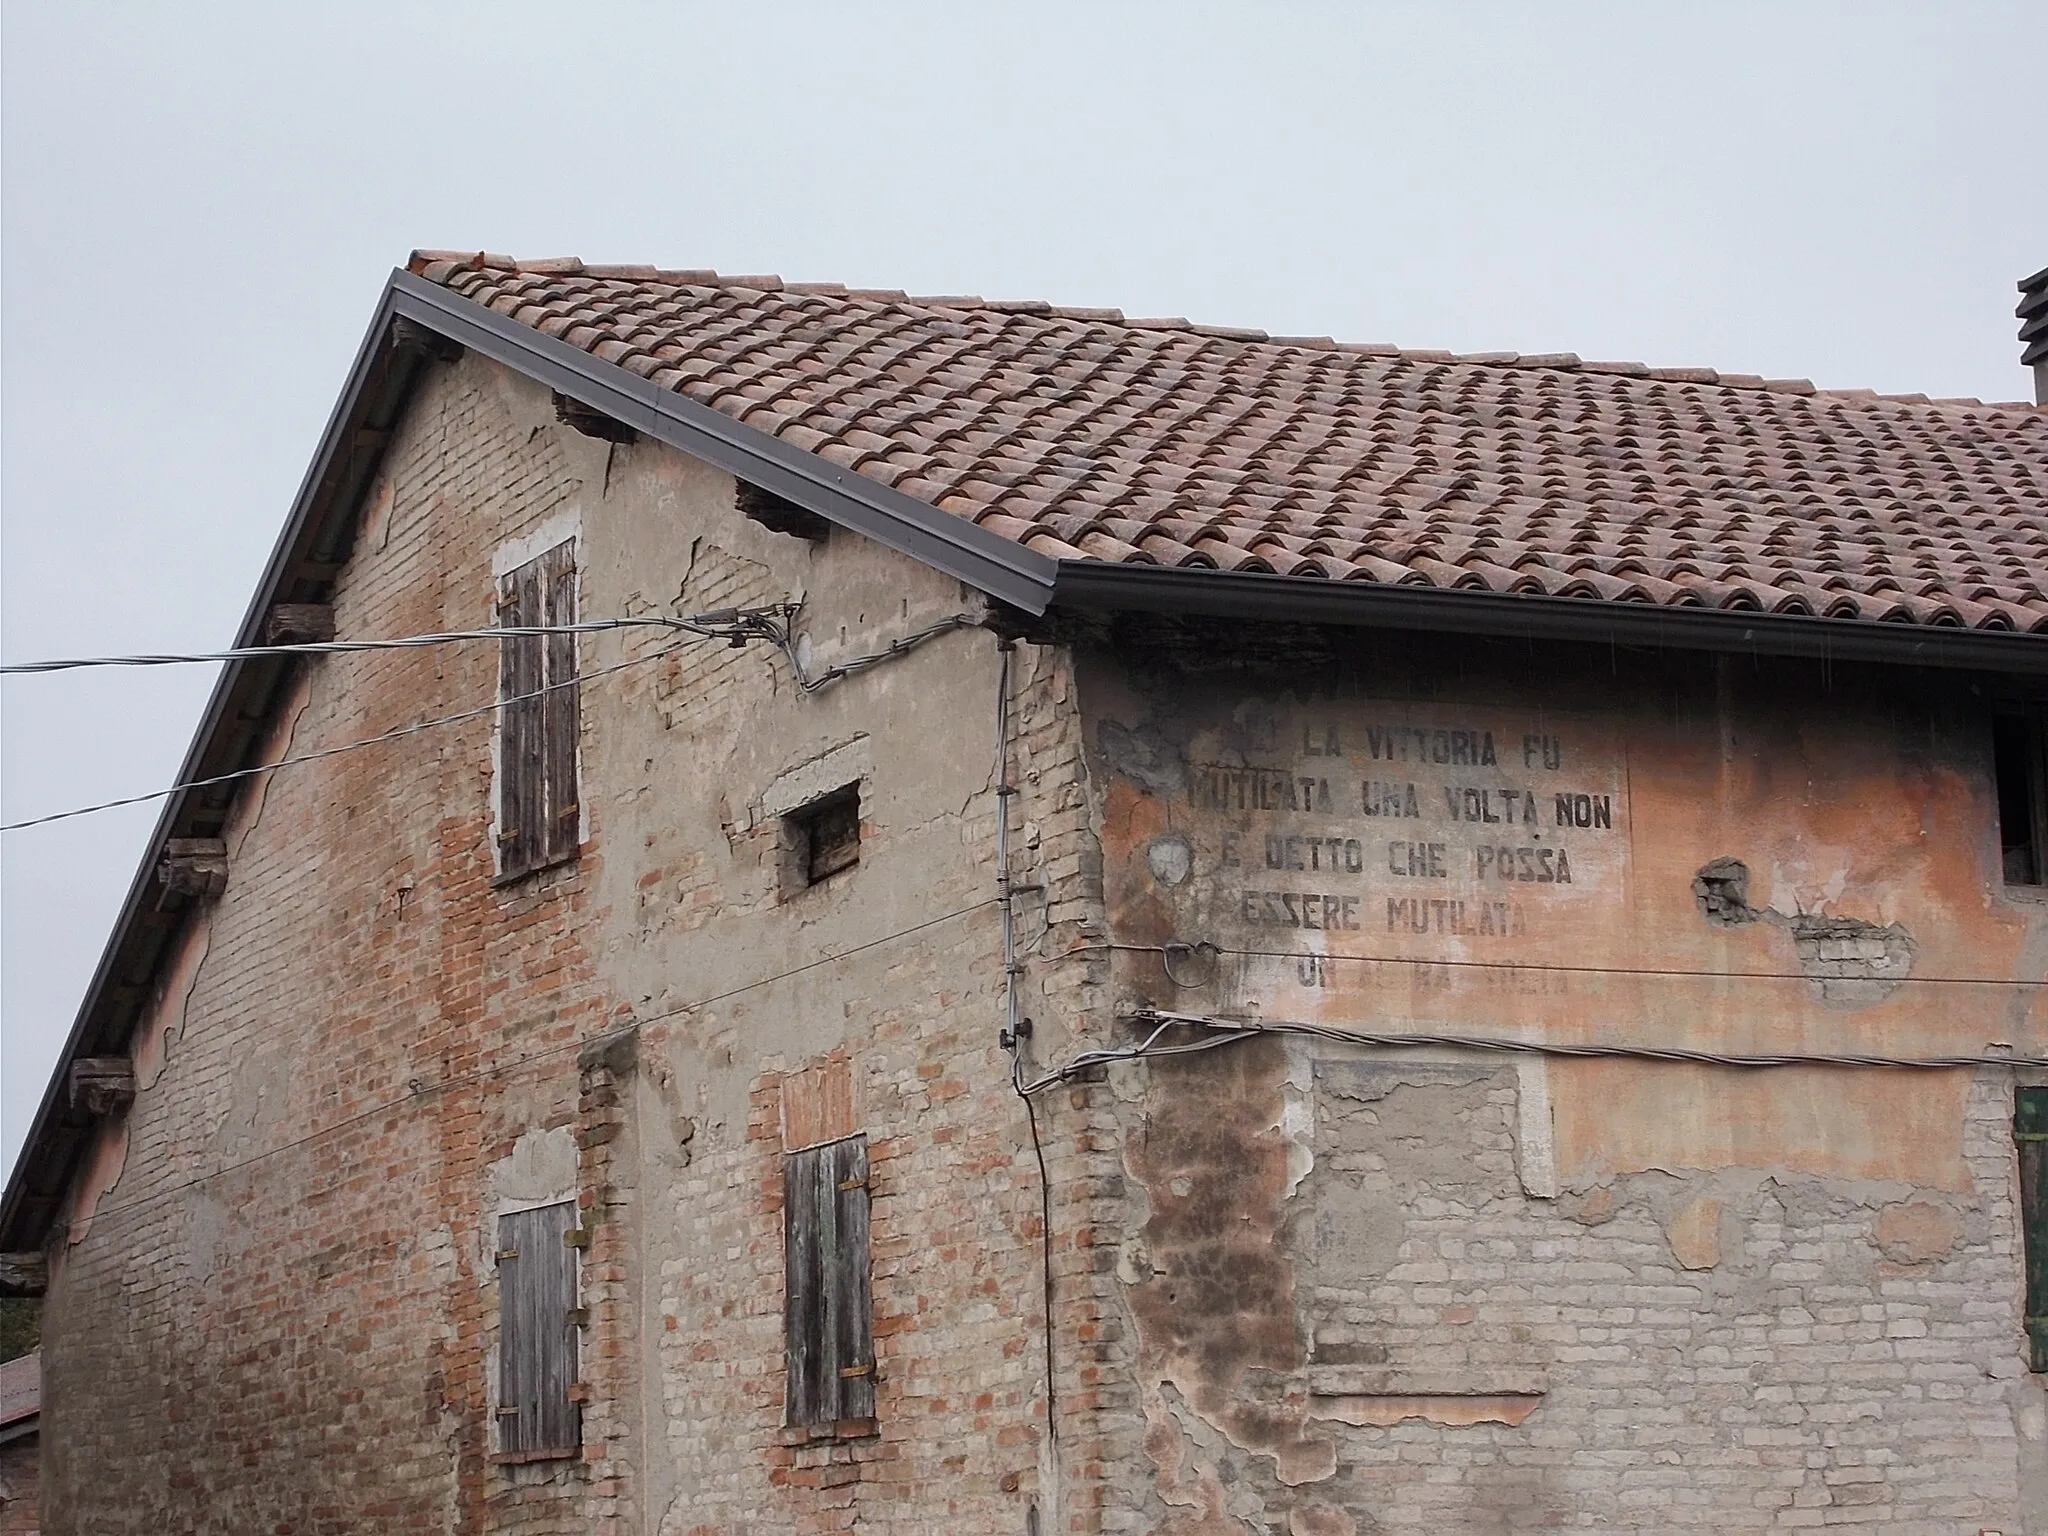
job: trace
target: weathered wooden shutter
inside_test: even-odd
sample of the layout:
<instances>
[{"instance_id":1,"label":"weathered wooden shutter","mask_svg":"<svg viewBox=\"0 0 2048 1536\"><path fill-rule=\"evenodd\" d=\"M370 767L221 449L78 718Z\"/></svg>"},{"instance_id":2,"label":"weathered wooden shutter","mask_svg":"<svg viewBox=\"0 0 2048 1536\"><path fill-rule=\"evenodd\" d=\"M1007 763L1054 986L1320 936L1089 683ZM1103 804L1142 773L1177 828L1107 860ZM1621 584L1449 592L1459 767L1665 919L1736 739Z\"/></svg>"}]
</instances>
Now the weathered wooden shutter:
<instances>
[{"instance_id":1,"label":"weathered wooden shutter","mask_svg":"<svg viewBox=\"0 0 2048 1536\"><path fill-rule=\"evenodd\" d=\"M504 877L517 876L537 867L540 844L541 790L540 761L543 653L538 637L514 636L501 641L499 754L497 766L499 871ZM500 578L498 614L500 628L532 628L541 624L542 603L536 566L528 563Z\"/></svg>"},{"instance_id":2,"label":"weathered wooden shutter","mask_svg":"<svg viewBox=\"0 0 2048 1536\"><path fill-rule=\"evenodd\" d=\"M553 863L575 857L580 842L580 801L577 764L580 727L580 690L577 683L577 637L571 633L546 636L546 693L543 698L542 725L546 845L542 852L542 862ZM544 594L544 624L553 628L577 623L576 578L573 543L564 543L540 558L539 584Z\"/></svg>"},{"instance_id":3,"label":"weathered wooden shutter","mask_svg":"<svg viewBox=\"0 0 2048 1536\"><path fill-rule=\"evenodd\" d=\"M868 1168L866 1138L857 1137L787 1154L785 1166L786 1374L786 1421L790 1426L827 1427L847 1421L871 1420L875 1413L874 1356L871 1309Z\"/></svg>"},{"instance_id":4,"label":"weathered wooden shutter","mask_svg":"<svg viewBox=\"0 0 2048 1536\"><path fill-rule=\"evenodd\" d=\"M2030 1369L2048 1373L2048 1087L2023 1087L2017 1090L2015 1119L2026 1286L2024 1317L2030 1344Z\"/></svg>"},{"instance_id":5,"label":"weathered wooden shutter","mask_svg":"<svg viewBox=\"0 0 2048 1536\"><path fill-rule=\"evenodd\" d=\"M575 635L511 636L501 642L498 814L499 878L510 879L576 856L580 837L580 798L577 777L580 706ZM501 628L563 627L576 623L575 545L569 540L500 579L498 613Z\"/></svg>"},{"instance_id":6,"label":"weathered wooden shutter","mask_svg":"<svg viewBox=\"0 0 2048 1536\"><path fill-rule=\"evenodd\" d=\"M571 1201L505 1215L499 1219L497 1267L500 1311L498 1420L500 1454L514 1458L576 1453L580 1446L579 1409L569 1393L576 1380L578 1331L573 1315L577 1290L576 1252L565 1239L576 1226L576 1208Z\"/></svg>"}]
</instances>

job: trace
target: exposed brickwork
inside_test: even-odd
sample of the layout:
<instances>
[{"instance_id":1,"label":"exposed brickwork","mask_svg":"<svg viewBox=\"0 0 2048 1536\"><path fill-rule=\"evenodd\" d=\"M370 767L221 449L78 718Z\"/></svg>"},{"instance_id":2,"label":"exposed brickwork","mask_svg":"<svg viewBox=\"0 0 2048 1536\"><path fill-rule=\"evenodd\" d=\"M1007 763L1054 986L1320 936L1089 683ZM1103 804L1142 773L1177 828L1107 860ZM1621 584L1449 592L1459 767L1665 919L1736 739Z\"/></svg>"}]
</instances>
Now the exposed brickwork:
<instances>
[{"instance_id":1,"label":"exposed brickwork","mask_svg":"<svg viewBox=\"0 0 2048 1536\"><path fill-rule=\"evenodd\" d=\"M91 1158L57 1253L46 1320L49 1531L633 1531L645 1536L818 1536L837 1531L1246 1532L1854 1527L2041 1530L2042 1480L2026 1469L2041 1388L2015 1369L2016 1253L2005 1077L1938 1079L1899 1104L1956 1146L1866 1147L1818 1135L1772 1168L1733 1154L1591 1171L1587 1115L1555 1123L1547 1078L1461 1058L1366 1068L1341 1046L1268 1047L1094 1073L1035 1100L1051 1209L1007 1052L998 869L997 639L970 626L811 697L774 652L608 634L584 647L583 857L515 884L492 883L490 721L481 718L281 773L246 795L228 832L228 890L194 917L135 1046L139 1097ZM576 536L585 616L803 601L803 651L818 670L973 607L956 584L843 532L815 544L744 521L728 478L652 445L597 443L556 422L548 394L472 357L436 369L398 437L335 602L341 635L386 635L489 624L494 554L513 542ZM1129 1036L1114 1021L1135 1002L1202 996L1209 957L1164 955L1181 885L1225 867L1161 784L1185 763L1124 696L1165 687L1128 655L1082 674L1070 649L1018 645L1012 655L1008 809L1026 1075ZM869 1138L877 1419L817 1436L783 1426L782 1161L791 1124ZM513 1465L492 1459L497 1209L562 1199L581 1212L580 1453ZM490 700L497 656L485 645L312 662L273 721L272 754L317 750ZM1835 693L1800 782L1847 761L1961 825L1978 795L1952 719L1887 699L1859 736ZM1253 1001L1401 1010L1454 1025L1467 1004L1565 1028L1591 995L1619 1019L1643 993L1450 984L1447 965L1388 961L1403 991L1345 993L1292 951ZM1234 763L1293 749L1272 690L1210 673L1185 686ZM790 879L788 813L849 785L860 795L860 860L813 884ZM1804 1029L1982 1030L1960 1011L1896 1026L1889 992L1826 992L1795 970L1782 977ZM1671 897L1688 943L1782 945L1787 966L1809 958L1775 924L1708 925L1689 885L1710 850L1683 848L1636 883ZM2039 918L2003 909L1988 924L1911 914L1920 959L1964 942L1968 965L2012 967ZM1633 796L1673 827L1706 796L1685 776L1719 749L1635 741ZM1726 829L1766 840L1755 879L1798 854L1807 823L1728 813ZM1428 656L1403 663L1418 696L1442 691ZM1245 952L1223 968L1234 987L1275 955ZM1054 1381L1046 1394L1044 1287L1051 1274ZM1603 671L1574 707L1634 686ZM1716 1078L1713 1105L1751 1090Z\"/></svg>"},{"instance_id":2,"label":"exposed brickwork","mask_svg":"<svg viewBox=\"0 0 2048 1536\"><path fill-rule=\"evenodd\" d=\"M501 891L489 884L490 723L486 718L276 775L230 827L231 886L202 923L207 947L156 1076L129 1113L126 1167L60 1261L51 1299L50 1530L291 1529L303 1533L406 1528L476 1530L510 1481L549 1489L505 1529L570 1528L560 1469L533 1469L512 1480L489 1469L484 1361L495 1314L480 1193L484 1167L528 1126L575 1113L574 1042L605 1017L578 931L602 857ZM343 634L403 634L491 623L491 548L547 519L576 488L553 442L514 432L495 379L471 361L439 378L392 453L388 494L336 593ZM496 660L487 647L382 654L310 665L274 750L313 751L474 705L494 695Z\"/></svg>"},{"instance_id":3,"label":"exposed brickwork","mask_svg":"<svg viewBox=\"0 0 2048 1536\"><path fill-rule=\"evenodd\" d=\"M769 651L609 637L584 648L584 670L646 658L583 689L586 846L578 863L502 887L491 883L491 723L484 718L275 775L230 829L229 889L196 923L143 1041L151 1065L91 1218L60 1255L50 1309L53 1530L586 1531L1018 1530L1053 1498L1045 1448L1038 1171L1002 1048L1002 933L994 898L996 641L968 630L811 699ZM397 634L489 624L492 553L509 542L576 533L585 614L709 609L811 596L805 622L819 668L962 608L958 587L843 535L818 548L744 523L727 480L660 449L592 444L554 423L547 395L471 357L436 372L399 437L335 602L342 635ZM796 1444L782 1427L779 1078L828 1052L844 1058L871 1151L880 1407L873 1436ZM574 1136L573 1195L582 1214L582 1454L509 1466L492 1460L495 1195L535 1136ZM1053 1034L1081 1035L1092 959L1056 953L1100 929L1073 697L1054 653L1023 649L1017 731L1026 787L1015 812L1031 972ZM490 699L496 654L481 646L325 660L311 665L277 728L273 753L312 751ZM810 891L785 888L769 788L837 748L863 768L861 863ZM1068 1202L1057 1213L1062 1307L1096 1305L1072 1274L1086 1211ZM1062 1413L1080 1425L1095 1384L1071 1355Z\"/></svg>"},{"instance_id":4,"label":"exposed brickwork","mask_svg":"<svg viewBox=\"0 0 2048 1536\"><path fill-rule=\"evenodd\" d=\"M1233 676L1205 652L1137 680L1122 660L1081 671L1109 921L1119 942L1112 1005L1314 1027L1110 1070L1097 1087L1127 1179L1121 1209L1100 1216L1142 1429L1113 1476L1120 1528L1195 1536L1529 1530L2043 1532L2048 1514L2048 1380L2026 1370L2013 1128L2013 1089L2039 1069L1731 1068L1658 1060L1537 1059L1454 1045L1445 1035L1734 1052L2041 1053L2046 1036L2037 986L2048 909L1999 885L1985 722L1897 680L1839 679L1818 710L1781 675L1696 677L1605 657L1590 681L1553 655L1534 676L1505 647L1390 661L1384 644L1331 645ZM1577 882L1525 902L1527 929L1418 929L1378 917L1418 888L1444 909L1473 896L1474 849L1508 841L1511 829L1577 861ZM1629 782L1598 831L1531 796L1553 739L1559 788L1625 758ZM1712 920L1693 883L1722 848L1744 852L1754 884L1737 925ZM1884 985L1867 985L1851 940L1806 941L1821 928L1883 935ZM1398 1050L1328 1037L1356 1031L1428 1037ZM1533 732L1510 723L1531 696L1548 712ZM1361 922L1309 893L1360 898Z\"/></svg>"}]
</instances>

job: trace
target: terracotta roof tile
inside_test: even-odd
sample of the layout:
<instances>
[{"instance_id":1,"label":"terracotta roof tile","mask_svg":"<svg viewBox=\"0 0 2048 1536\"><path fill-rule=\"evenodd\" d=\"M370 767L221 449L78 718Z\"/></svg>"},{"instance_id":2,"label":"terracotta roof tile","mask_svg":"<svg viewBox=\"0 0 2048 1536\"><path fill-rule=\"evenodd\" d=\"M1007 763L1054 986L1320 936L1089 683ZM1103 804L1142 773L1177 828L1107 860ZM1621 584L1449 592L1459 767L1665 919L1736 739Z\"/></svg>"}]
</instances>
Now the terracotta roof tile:
<instances>
[{"instance_id":1,"label":"terracotta roof tile","mask_svg":"<svg viewBox=\"0 0 2048 1536\"><path fill-rule=\"evenodd\" d=\"M856 472L1053 557L1726 608L2048 634L2048 409L1816 389L1810 382L1546 354L1428 352L1124 315L1118 310L904 293L644 266L589 266L573 258L528 263L486 253L417 252L411 270L468 298Z\"/></svg>"}]
</instances>

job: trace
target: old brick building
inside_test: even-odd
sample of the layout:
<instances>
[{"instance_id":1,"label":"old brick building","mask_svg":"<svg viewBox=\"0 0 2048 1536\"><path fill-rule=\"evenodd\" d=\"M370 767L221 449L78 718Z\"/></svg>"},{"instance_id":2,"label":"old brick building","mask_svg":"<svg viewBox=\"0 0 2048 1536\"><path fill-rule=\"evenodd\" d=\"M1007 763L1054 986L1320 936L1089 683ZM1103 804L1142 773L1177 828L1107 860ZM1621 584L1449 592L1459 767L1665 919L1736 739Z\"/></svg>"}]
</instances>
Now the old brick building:
<instances>
[{"instance_id":1,"label":"old brick building","mask_svg":"<svg viewBox=\"0 0 2048 1536\"><path fill-rule=\"evenodd\" d=\"M2048 412L1555 357L1450 357L1073 310L430 252L393 277L137 881L0 1212L7 1282L45 1291L45 1531L1292 1532L1850 1528L2048 1533L2048 1140ZM477 633L423 645L344 650L327 643Z\"/></svg>"}]
</instances>

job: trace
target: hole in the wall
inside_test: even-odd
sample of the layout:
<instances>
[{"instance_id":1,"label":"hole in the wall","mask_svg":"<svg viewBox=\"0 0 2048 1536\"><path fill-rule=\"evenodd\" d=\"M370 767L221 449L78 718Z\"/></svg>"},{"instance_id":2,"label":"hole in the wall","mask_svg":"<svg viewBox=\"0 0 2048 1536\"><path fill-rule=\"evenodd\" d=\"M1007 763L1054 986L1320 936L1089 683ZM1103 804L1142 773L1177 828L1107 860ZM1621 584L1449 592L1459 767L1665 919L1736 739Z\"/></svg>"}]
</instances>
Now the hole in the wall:
<instances>
[{"instance_id":1,"label":"hole in the wall","mask_svg":"<svg viewBox=\"0 0 2048 1536\"><path fill-rule=\"evenodd\" d=\"M1723 857L1712 860L1698 871L1693 881L1693 892L1703 915L1709 923L1722 926L1735 926L1754 921L1756 914L1747 901L1749 870L1741 860Z\"/></svg>"}]
</instances>

